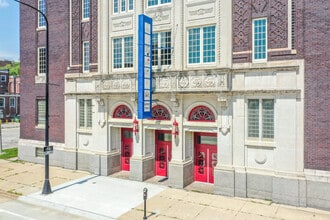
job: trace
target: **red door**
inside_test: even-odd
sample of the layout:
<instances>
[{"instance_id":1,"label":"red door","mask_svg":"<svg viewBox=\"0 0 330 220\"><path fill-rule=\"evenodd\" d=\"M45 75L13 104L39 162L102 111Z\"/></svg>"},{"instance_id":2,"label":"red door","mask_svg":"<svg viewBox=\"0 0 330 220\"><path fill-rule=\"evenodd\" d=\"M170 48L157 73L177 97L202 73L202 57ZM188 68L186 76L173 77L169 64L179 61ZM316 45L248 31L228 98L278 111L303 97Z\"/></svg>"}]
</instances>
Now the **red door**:
<instances>
[{"instance_id":1,"label":"red door","mask_svg":"<svg viewBox=\"0 0 330 220\"><path fill-rule=\"evenodd\" d=\"M214 183L214 167L216 166L217 162L217 135L213 133L195 133L194 138L195 153L194 156L194 171L195 181Z\"/></svg>"},{"instance_id":2,"label":"red door","mask_svg":"<svg viewBox=\"0 0 330 220\"><path fill-rule=\"evenodd\" d=\"M130 158L132 154L132 153L133 133L131 128L122 128L121 133L122 142L121 153L121 169L129 171L130 169Z\"/></svg>"},{"instance_id":3,"label":"red door","mask_svg":"<svg viewBox=\"0 0 330 220\"><path fill-rule=\"evenodd\" d=\"M171 159L172 143L172 136L171 131L162 131L158 130L155 132L156 138L156 150L155 167L156 175L161 176L167 176L167 173L168 163Z\"/></svg>"}]
</instances>

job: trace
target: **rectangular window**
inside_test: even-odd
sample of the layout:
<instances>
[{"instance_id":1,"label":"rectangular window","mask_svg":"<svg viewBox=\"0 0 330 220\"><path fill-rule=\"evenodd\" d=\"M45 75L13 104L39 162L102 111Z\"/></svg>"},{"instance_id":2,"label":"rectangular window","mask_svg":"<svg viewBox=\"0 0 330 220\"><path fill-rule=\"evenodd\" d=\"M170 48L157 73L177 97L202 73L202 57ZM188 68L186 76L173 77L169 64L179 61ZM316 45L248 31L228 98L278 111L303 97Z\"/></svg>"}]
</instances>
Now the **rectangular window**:
<instances>
[{"instance_id":1,"label":"rectangular window","mask_svg":"<svg viewBox=\"0 0 330 220\"><path fill-rule=\"evenodd\" d=\"M9 101L9 106L11 107L15 107L15 98L10 98Z\"/></svg>"},{"instance_id":2,"label":"rectangular window","mask_svg":"<svg viewBox=\"0 0 330 220\"><path fill-rule=\"evenodd\" d=\"M210 63L214 63L215 61L215 26L207 26L209 27L197 28L189 29L188 32L188 62L189 64Z\"/></svg>"},{"instance_id":3,"label":"rectangular window","mask_svg":"<svg viewBox=\"0 0 330 220\"><path fill-rule=\"evenodd\" d=\"M267 58L267 19L265 18L261 18L263 19L257 19L253 20L253 60L256 61L265 61Z\"/></svg>"},{"instance_id":4,"label":"rectangular window","mask_svg":"<svg viewBox=\"0 0 330 220\"><path fill-rule=\"evenodd\" d=\"M45 47L41 47L39 48L38 49L38 74L45 74L46 72L46 49Z\"/></svg>"},{"instance_id":5,"label":"rectangular window","mask_svg":"<svg viewBox=\"0 0 330 220\"><path fill-rule=\"evenodd\" d=\"M133 37L125 37L123 38L119 38L113 39L113 68L117 69L120 68L129 68L133 67Z\"/></svg>"},{"instance_id":6,"label":"rectangular window","mask_svg":"<svg viewBox=\"0 0 330 220\"><path fill-rule=\"evenodd\" d=\"M88 41L84 42L83 43L83 72L89 72L90 68L89 68L90 52L90 45Z\"/></svg>"},{"instance_id":7,"label":"rectangular window","mask_svg":"<svg viewBox=\"0 0 330 220\"><path fill-rule=\"evenodd\" d=\"M254 138L273 139L274 137L274 100L272 99L249 99L248 102L248 137L250 138Z\"/></svg>"},{"instance_id":8,"label":"rectangular window","mask_svg":"<svg viewBox=\"0 0 330 220\"><path fill-rule=\"evenodd\" d=\"M83 15L83 19L89 19L90 15L90 0L81 0L83 1L82 4L82 8L83 6L82 11Z\"/></svg>"},{"instance_id":9,"label":"rectangular window","mask_svg":"<svg viewBox=\"0 0 330 220\"><path fill-rule=\"evenodd\" d=\"M39 0L38 3L38 8L42 13L46 15L46 0ZM46 22L44 17L39 13L38 14L38 27L44 27L46 26Z\"/></svg>"},{"instance_id":10,"label":"rectangular window","mask_svg":"<svg viewBox=\"0 0 330 220\"><path fill-rule=\"evenodd\" d=\"M155 6L160 4L164 4L171 3L171 0L148 0L148 6Z\"/></svg>"},{"instance_id":11,"label":"rectangular window","mask_svg":"<svg viewBox=\"0 0 330 220\"><path fill-rule=\"evenodd\" d=\"M79 127L82 128L91 128L92 126L92 99L80 99L79 102Z\"/></svg>"},{"instance_id":12,"label":"rectangular window","mask_svg":"<svg viewBox=\"0 0 330 220\"><path fill-rule=\"evenodd\" d=\"M119 13L119 12L121 13L129 11L132 11L134 8L134 0L113 0L113 13Z\"/></svg>"},{"instance_id":13,"label":"rectangular window","mask_svg":"<svg viewBox=\"0 0 330 220\"><path fill-rule=\"evenodd\" d=\"M0 107L3 108L5 107L5 98L0 98Z\"/></svg>"},{"instance_id":14,"label":"rectangular window","mask_svg":"<svg viewBox=\"0 0 330 220\"><path fill-rule=\"evenodd\" d=\"M37 123L38 127L40 125L45 125L46 113L46 101L44 100L37 100Z\"/></svg>"},{"instance_id":15,"label":"rectangular window","mask_svg":"<svg viewBox=\"0 0 330 220\"><path fill-rule=\"evenodd\" d=\"M119 9L119 0L113 0L113 13L118 13Z\"/></svg>"},{"instance_id":16,"label":"rectangular window","mask_svg":"<svg viewBox=\"0 0 330 220\"><path fill-rule=\"evenodd\" d=\"M1 75L1 82L6 82L6 75Z\"/></svg>"},{"instance_id":17,"label":"rectangular window","mask_svg":"<svg viewBox=\"0 0 330 220\"><path fill-rule=\"evenodd\" d=\"M154 33L153 36L153 43L152 41L153 46L152 65L154 66L171 65L171 49L172 51L171 44L171 32L161 32L159 33Z\"/></svg>"}]
</instances>

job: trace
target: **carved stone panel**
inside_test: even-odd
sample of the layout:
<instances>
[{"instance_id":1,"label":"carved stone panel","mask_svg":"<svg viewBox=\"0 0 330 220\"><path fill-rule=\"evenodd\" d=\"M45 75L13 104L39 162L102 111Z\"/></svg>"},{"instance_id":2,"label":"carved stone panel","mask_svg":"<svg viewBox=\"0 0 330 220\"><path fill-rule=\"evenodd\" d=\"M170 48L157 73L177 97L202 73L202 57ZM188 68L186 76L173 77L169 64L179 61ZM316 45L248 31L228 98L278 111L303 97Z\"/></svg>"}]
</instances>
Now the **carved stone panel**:
<instances>
[{"instance_id":1,"label":"carved stone panel","mask_svg":"<svg viewBox=\"0 0 330 220\"><path fill-rule=\"evenodd\" d=\"M118 31L129 30L133 28L133 19L130 15L130 17L122 17L114 19L113 17L112 21L112 31Z\"/></svg>"},{"instance_id":2,"label":"carved stone panel","mask_svg":"<svg viewBox=\"0 0 330 220\"><path fill-rule=\"evenodd\" d=\"M200 5L196 5L188 7L188 19L189 21L194 20L210 18L214 18L215 16L215 5L214 3L210 3L208 4Z\"/></svg>"},{"instance_id":3,"label":"carved stone panel","mask_svg":"<svg viewBox=\"0 0 330 220\"><path fill-rule=\"evenodd\" d=\"M168 9L160 10L156 10L150 11L147 13L153 20L153 25L154 25L171 24L171 15L172 13L170 8Z\"/></svg>"}]
</instances>

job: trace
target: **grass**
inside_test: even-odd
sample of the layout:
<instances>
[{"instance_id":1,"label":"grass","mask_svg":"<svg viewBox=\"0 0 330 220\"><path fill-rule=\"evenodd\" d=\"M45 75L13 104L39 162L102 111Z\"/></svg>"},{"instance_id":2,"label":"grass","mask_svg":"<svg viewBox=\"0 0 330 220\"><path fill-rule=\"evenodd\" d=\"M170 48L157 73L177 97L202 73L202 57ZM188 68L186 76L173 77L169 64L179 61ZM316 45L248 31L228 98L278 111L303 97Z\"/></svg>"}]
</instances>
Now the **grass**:
<instances>
[{"instance_id":1,"label":"grass","mask_svg":"<svg viewBox=\"0 0 330 220\"><path fill-rule=\"evenodd\" d=\"M8 159L17 157L18 153L18 148L9 148L11 149L6 149L2 150L2 154L0 154L0 159Z\"/></svg>"}]
</instances>

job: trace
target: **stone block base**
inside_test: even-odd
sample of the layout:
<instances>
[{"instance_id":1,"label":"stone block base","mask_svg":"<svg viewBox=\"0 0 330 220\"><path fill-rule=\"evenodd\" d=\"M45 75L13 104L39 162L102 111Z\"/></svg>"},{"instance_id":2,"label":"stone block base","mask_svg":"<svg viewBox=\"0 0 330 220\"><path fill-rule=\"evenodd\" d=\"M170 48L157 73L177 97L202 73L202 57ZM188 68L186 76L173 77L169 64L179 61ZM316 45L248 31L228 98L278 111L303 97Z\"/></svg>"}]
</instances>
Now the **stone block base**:
<instances>
[{"instance_id":1,"label":"stone block base","mask_svg":"<svg viewBox=\"0 0 330 220\"><path fill-rule=\"evenodd\" d=\"M143 181L154 176L155 174L154 170L155 162L154 158L152 157L143 157L145 158L132 157L130 161L130 171L129 178L132 180L139 181Z\"/></svg>"},{"instance_id":2,"label":"stone block base","mask_svg":"<svg viewBox=\"0 0 330 220\"><path fill-rule=\"evenodd\" d=\"M193 172L193 162L191 161L185 162L171 161L169 164L169 172L168 170L169 178L169 184L171 187L178 188L183 188L193 182L194 175Z\"/></svg>"}]
</instances>

